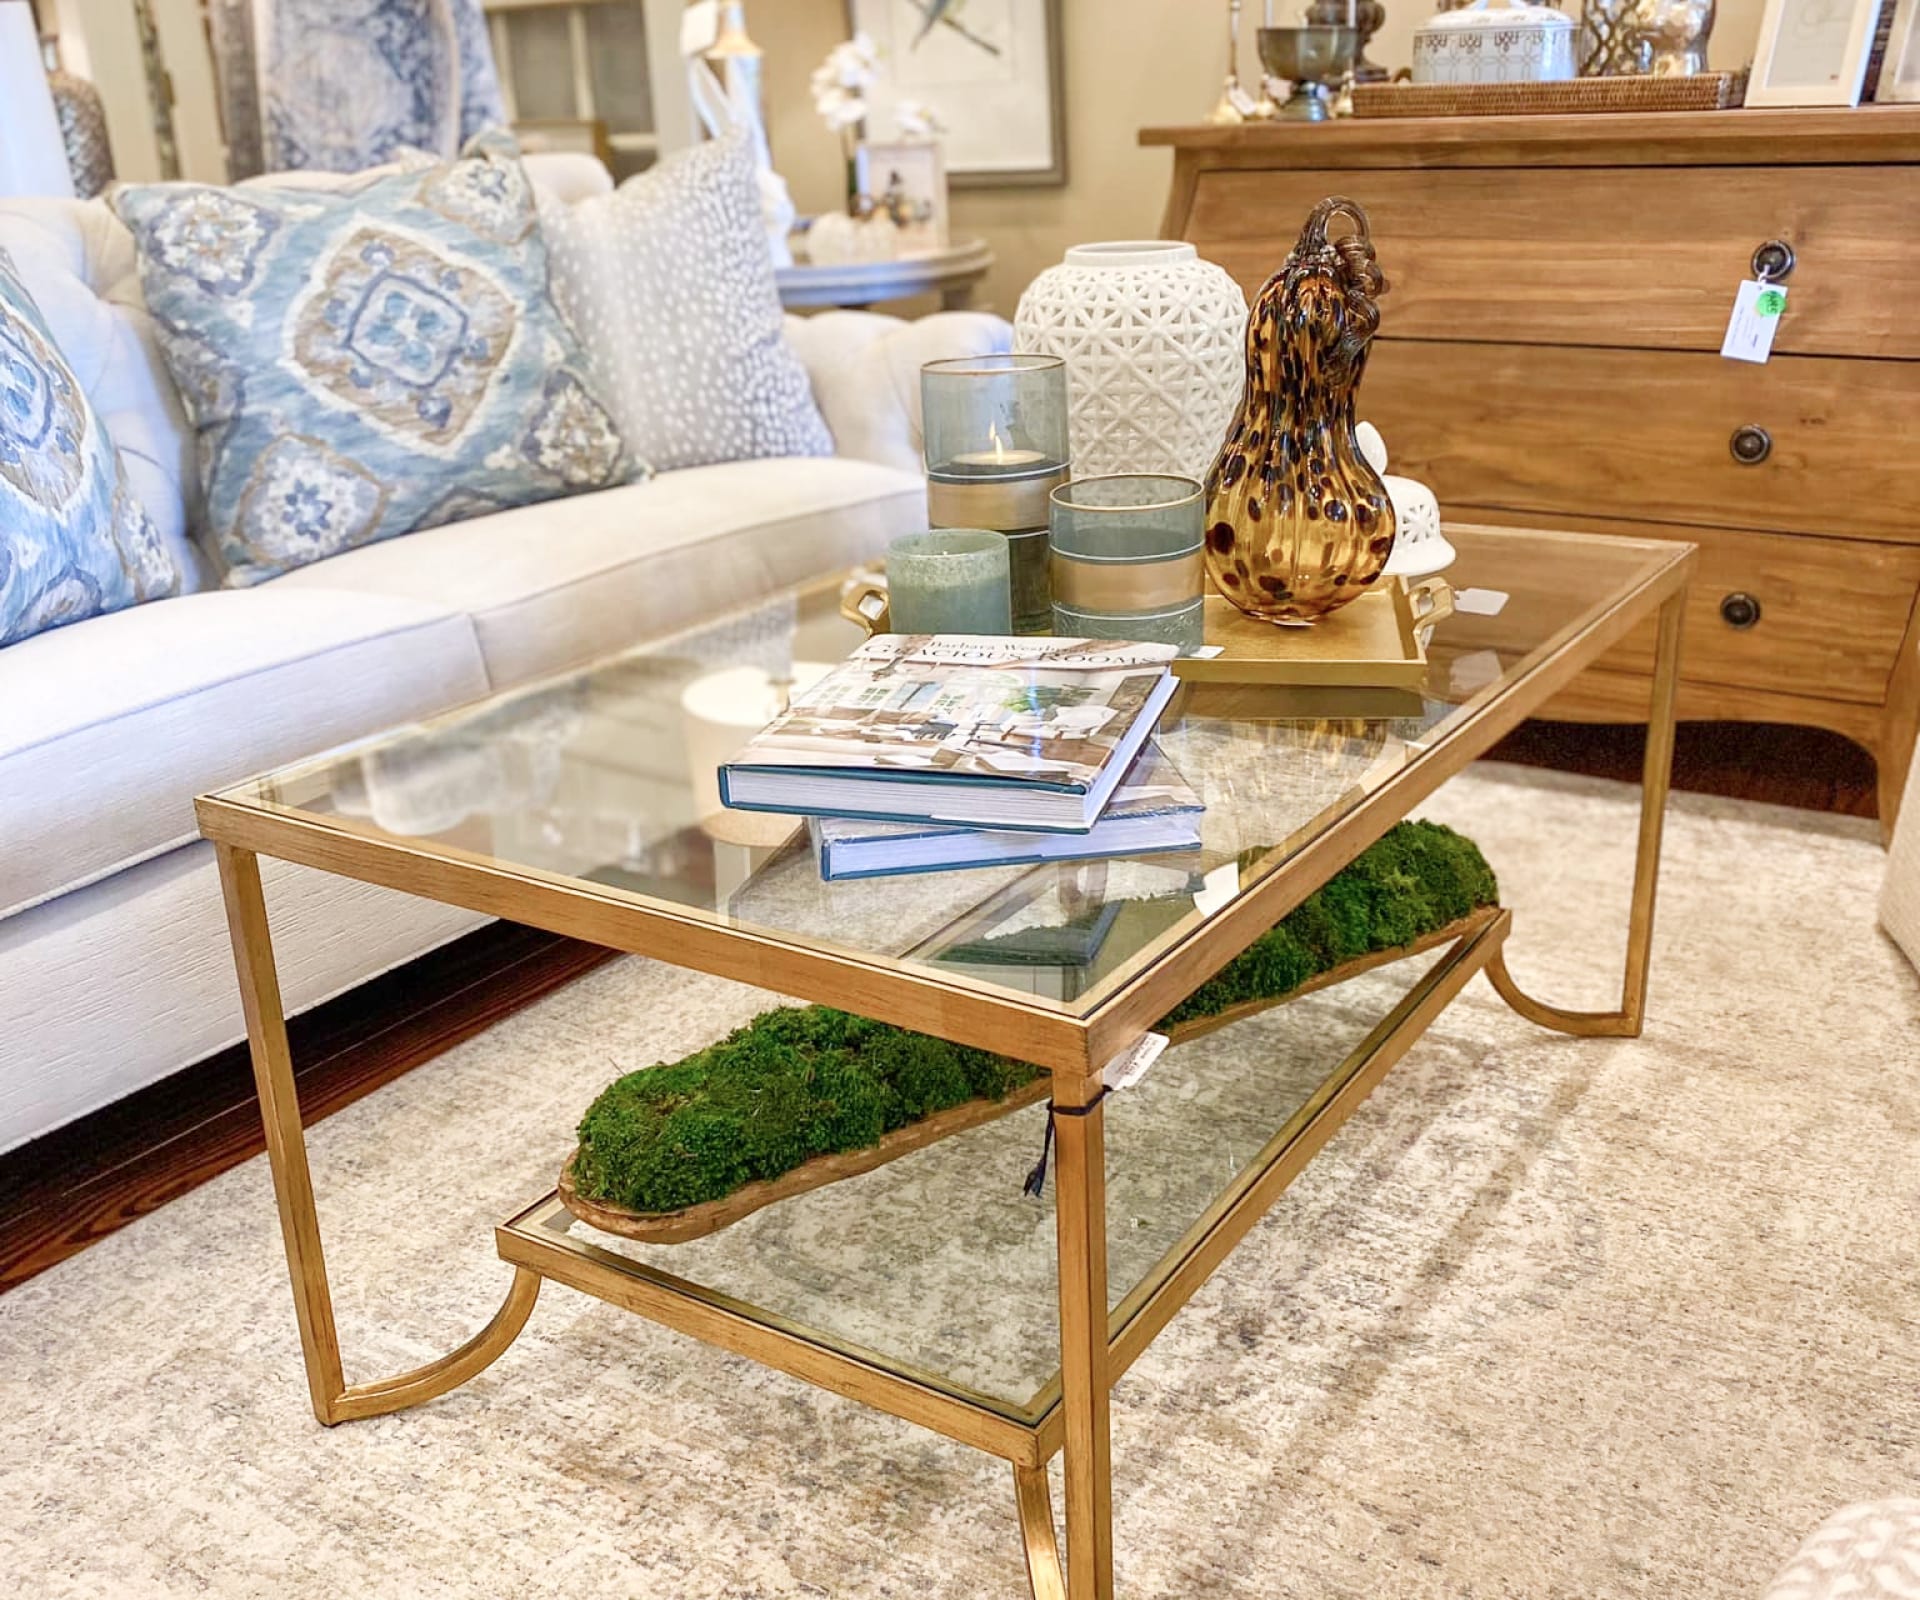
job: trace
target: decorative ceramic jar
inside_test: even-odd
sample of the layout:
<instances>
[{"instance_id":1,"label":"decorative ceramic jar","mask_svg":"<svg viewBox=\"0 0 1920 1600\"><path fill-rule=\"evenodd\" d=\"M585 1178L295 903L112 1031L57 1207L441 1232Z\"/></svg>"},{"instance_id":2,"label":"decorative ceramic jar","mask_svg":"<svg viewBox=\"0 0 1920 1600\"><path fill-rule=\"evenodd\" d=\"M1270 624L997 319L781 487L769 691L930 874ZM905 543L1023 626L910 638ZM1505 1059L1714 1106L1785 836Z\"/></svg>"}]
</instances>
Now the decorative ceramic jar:
<instances>
[{"instance_id":1,"label":"decorative ceramic jar","mask_svg":"<svg viewBox=\"0 0 1920 1600\"><path fill-rule=\"evenodd\" d=\"M1023 294L1015 317L1015 349L1059 356L1067 363L1071 387L1070 425L1075 472L1082 475L1141 472L1201 477L1211 463L1239 398L1242 380L1240 350L1247 314L1245 295L1225 269L1201 259L1191 243L1146 241L1092 244L1068 249L1063 263L1042 273Z\"/></svg>"},{"instance_id":2,"label":"decorative ceramic jar","mask_svg":"<svg viewBox=\"0 0 1920 1600\"><path fill-rule=\"evenodd\" d=\"M1288 260L1257 295L1247 328L1245 396L1207 481L1206 563L1214 584L1227 599L1253 617L1276 622L1312 622L1356 597L1379 579L1394 542L1395 512L1379 473L1365 460L1356 437L1355 395L1380 315L1375 300L1387 287L1374 255L1365 213L1352 201L1334 196L1314 207ZM1330 239L1328 227L1336 216L1348 220L1352 231Z\"/></svg>"},{"instance_id":3,"label":"decorative ceramic jar","mask_svg":"<svg viewBox=\"0 0 1920 1600\"><path fill-rule=\"evenodd\" d=\"M1419 84L1466 84L1562 81L1575 77L1574 23L1571 18L1545 5L1512 0L1472 0L1471 4L1436 15L1414 33L1412 52L1412 79Z\"/></svg>"},{"instance_id":4,"label":"decorative ceramic jar","mask_svg":"<svg viewBox=\"0 0 1920 1600\"><path fill-rule=\"evenodd\" d=\"M1421 481L1387 472L1388 458L1383 438L1373 424L1363 421L1356 426L1356 438L1362 455L1381 477L1393 507L1395 519L1394 542L1383 575L1412 579L1434 575L1448 568L1458 556L1444 534L1439 505L1433 491Z\"/></svg>"}]
</instances>

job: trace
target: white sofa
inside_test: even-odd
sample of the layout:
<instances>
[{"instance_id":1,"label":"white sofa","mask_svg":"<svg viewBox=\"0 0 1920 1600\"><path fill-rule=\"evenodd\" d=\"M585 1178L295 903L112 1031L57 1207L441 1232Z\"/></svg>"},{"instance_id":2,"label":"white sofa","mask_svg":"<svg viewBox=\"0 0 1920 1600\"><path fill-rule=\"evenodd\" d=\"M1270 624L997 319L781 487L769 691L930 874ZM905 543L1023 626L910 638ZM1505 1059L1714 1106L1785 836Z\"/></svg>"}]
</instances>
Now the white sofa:
<instances>
[{"instance_id":1,"label":"white sofa","mask_svg":"<svg viewBox=\"0 0 1920 1600\"><path fill-rule=\"evenodd\" d=\"M189 594L62 628L0 650L0 1152L195 1062L244 1037L211 849L196 841L192 797L263 769L620 648L870 555L926 518L918 429L918 367L927 359L1007 348L1007 325L992 316L952 312L914 323L849 311L787 323L840 452L834 458L758 460L664 474L654 482L515 510L355 550L249 590L222 590L189 538L197 502L191 438L144 313L130 236L101 202L0 200L0 237L113 435L155 524L194 567ZM287 1008L301 1010L473 928L483 919L294 867L264 864ZM578 196L605 183L529 159L537 183Z\"/></svg>"}]
</instances>

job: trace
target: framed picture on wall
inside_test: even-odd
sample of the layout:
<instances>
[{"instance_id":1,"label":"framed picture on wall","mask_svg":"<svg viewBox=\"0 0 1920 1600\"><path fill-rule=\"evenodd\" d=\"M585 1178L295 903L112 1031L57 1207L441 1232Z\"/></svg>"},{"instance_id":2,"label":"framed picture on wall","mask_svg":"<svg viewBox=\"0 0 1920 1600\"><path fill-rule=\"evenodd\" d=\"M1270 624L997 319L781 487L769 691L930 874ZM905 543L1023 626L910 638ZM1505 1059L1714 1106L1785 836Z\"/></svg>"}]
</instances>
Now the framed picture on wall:
<instances>
[{"instance_id":1,"label":"framed picture on wall","mask_svg":"<svg viewBox=\"0 0 1920 1600\"><path fill-rule=\"evenodd\" d=\"M1888 44L1874 93L1875 102L1920 102L1920 26L1920 4L1915 0L1886 0L1894 7Z\"/></svg>"},{"instance_id":2,"label":"framed picture on wall","mask_svg":"<svg viewBox=\"0 0 1920 1600\"><path fill-rule=\"evenodd\" d=\"M1748 106L1852 106L1858 104L1882 0L1766 0L1746 102Z\"/></svg>"},{"instance_id":3,"label":"framed picture on wall","mask_svg":"<svg viewBox=\"0 0 1920 1600\"><path fill-rule=\"evenodd\" d=\"M1067 179L1061 39L1062 0L848 0L850 26L874 39L879 55L878 79L869 94L868 134L875 140L892 142L901 135L894 109L902 102L915 102L930 109L942 124L948 182L955 188L1060 185Z\"/></svg>"}]
</instances>

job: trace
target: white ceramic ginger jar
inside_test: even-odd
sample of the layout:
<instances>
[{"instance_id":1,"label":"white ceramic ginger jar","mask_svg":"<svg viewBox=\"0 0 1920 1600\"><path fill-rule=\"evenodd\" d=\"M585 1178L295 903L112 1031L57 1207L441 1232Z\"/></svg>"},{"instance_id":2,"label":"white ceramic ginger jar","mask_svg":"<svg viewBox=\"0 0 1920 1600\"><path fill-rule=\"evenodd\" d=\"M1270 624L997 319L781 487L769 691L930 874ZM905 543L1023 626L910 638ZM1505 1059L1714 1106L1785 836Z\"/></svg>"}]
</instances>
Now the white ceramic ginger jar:
<instances>
[{"instance_id":1,"label":"white ceramic ginger jar","mask_svg":"<svg viewBox=\"0 0 1920 1600\"><path fill-rule=\"evenodd\" d=\"M1204 480L1238 404L1244 382L1246 298L1227 271L1201 259L1192 243L1133 240L1069 248L1062 263L1043 272L1023 294L1015 318L1015 350L1060 356L1068 365L1072 470L1079 477L1121 472L1178 474Z\"/></svg>"}]
</instances>

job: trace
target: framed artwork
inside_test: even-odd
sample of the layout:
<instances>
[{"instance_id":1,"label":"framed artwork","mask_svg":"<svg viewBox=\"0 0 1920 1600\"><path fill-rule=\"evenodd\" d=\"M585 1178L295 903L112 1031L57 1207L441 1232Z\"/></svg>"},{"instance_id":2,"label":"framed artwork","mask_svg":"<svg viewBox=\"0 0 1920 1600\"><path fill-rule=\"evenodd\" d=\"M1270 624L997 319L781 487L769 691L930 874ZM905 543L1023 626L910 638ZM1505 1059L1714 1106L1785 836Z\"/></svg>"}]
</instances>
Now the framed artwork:
<instances>
[{"instance_id":1,"label":"framed artwork","mask_svg":"<svg viewBox=\"0 0 1920 1600\"><path fill-rule=\"evenodd\" d=\"M929 109L942 125L948 181L956 188L1061 185L1067 176L1061 39L1062 0L847 0L851 29L871 36L880 55L877 78L869 94L868 134L883 143L900 137L895 108L906 101Z\"/></svg>"},{"instance_id":2,"label":"framed artwork","mask_svg":"<svg viewBox=\"0 0 1920 1600\"><path fill-rule=\"evenodd\" d=\"M1749 106L1852 106L1858 104L1882 0L1767 0L1745 103Z\"/></svg>"},{"instance_id":3,"label":"framed artwork","mask_svg":"<svg viewBox=\"0 0 1920 1600\"><path fill-rule=\"evenodd\" d=\"M869 142L860 148L860 190L891 217L900 232L900 242L906 255L944 249L949 242L947 185L942 146L929 140L891 143Z\"/></svg>"},{"instance_id":4,"label":"framed artwork","mask_svg":"<svg viewBox=\"0 0 1920 1600\"><path fill-rule=\"evenodd\" d=\"M1920 102L1920 26L1920 4L1915 0L1899 0L1893 11L1889 39L1874 94L1875 102Z\"/></svg>"}]
</instances>

